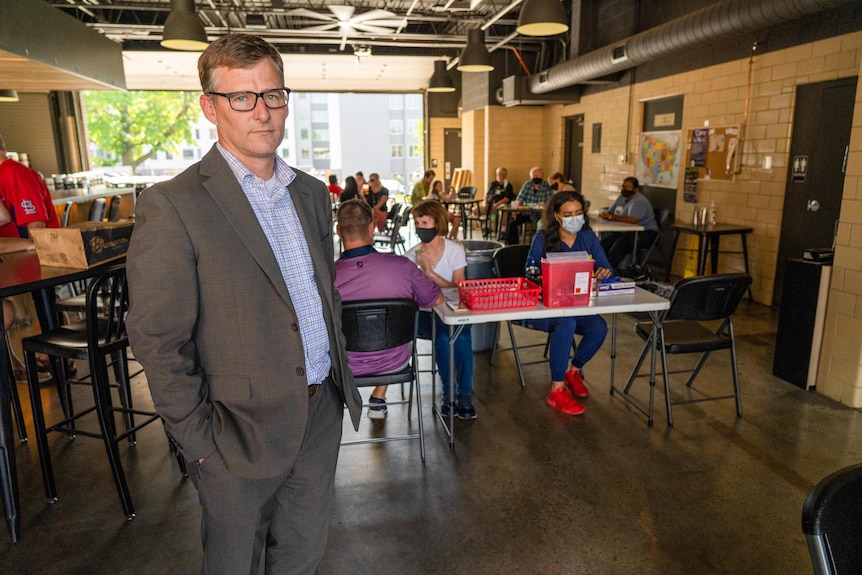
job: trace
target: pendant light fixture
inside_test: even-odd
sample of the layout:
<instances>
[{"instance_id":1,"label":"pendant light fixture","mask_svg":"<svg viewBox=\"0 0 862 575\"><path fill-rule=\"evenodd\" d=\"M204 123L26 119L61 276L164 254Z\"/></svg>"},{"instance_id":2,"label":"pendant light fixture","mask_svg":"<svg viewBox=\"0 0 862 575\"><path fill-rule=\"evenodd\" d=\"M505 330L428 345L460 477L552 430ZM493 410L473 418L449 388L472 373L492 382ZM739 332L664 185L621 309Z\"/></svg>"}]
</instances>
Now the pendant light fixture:
<instances>
[{"instance_id":1,"label":"pendant light fixture","mask_svg":"<svg viewBox=\"0 0 862 575\"><path fill-rule=\"evenodd\" d=\"M565 8L560 0L527 0L523 5L519 17L517 29L517 33L528 36L553 36L567 31L569 27L567 14Z\"/></svg>"},{"instance_id":2,"label":"pendant light fixture","mask_svg":"<svg viewBox=\"0 0 862 575\"><path fill-rule=\"evenodd\" d=\"M19 98L18 94L16 90L8 89L0 89L0 102L18 102Z\"/></svg>"},{"instance_id":3,"label":"pendant light fixture","mask_svg":"<svg viewBox=\"0 0 862 575\"><path fill-rule=\"evenodd\" d=\"M453 92L456 90L452 79L446 68L447 62L444 60L438 60L434 62L434 73L430 79L427 91L430 92L440 93Z\"/></svg>"},{"instance_id":4,"label":"pendant light fixture","mask_svg":"<svg viewBox=\"0 0 862 575\"><path fill-rule=\"evenodd\" d=\"M457 69L463 72L487 72L492 71L494 67L491 62L490 54L485 46L484 39L484 30L477 28L468 31L468 40L466 45L461 53Z\"/></svg>"},{"instance_id":5,"label":"pendant light fixture","mask_svg":"<svg viewBox=\"0 0 862 575\"><path fill-rule=\"evenodd\" d=\"M169 49L187 51L202 51L208 46L207 35L204 27L195 11L194 0L171 0L171 11L165 23L163 33L162 46Z\"/></svg>"}]
</instances>

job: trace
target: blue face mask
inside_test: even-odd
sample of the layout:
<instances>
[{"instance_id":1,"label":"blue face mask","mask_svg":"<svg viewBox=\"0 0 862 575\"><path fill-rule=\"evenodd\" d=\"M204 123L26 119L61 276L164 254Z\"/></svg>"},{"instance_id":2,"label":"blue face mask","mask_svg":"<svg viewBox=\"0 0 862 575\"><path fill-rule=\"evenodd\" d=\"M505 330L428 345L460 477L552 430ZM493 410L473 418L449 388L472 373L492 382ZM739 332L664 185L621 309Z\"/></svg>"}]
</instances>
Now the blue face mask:
<instances>
[{"instance_id":1,"label":"blue face mask","mask_svg":"<svg viewBox=\"0 0 862 575\"><path fill-rule=\"evenodd\" d=\"M567 216L562 219L561 227L566 231L572 234L576 234L582 229L585 222L585 218L584 215L578 215L576 216Z\"/></svg>"}]
</instances>

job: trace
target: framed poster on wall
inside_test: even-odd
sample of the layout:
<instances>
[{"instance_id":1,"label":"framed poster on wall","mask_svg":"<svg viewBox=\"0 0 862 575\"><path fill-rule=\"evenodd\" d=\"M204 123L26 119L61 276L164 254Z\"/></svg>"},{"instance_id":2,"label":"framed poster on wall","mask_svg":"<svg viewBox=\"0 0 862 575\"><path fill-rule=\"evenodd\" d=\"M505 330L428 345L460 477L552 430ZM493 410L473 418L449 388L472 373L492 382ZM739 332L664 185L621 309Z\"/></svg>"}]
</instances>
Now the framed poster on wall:
<instances>
[{"instance_id":1,"label":"framed poster on wall","mask_svg":"<svg viewBox=\"0 0 862 575\"><path fill-rule=\"evenodd\" d=\"M676 188L678 184L680 171L680 131L662 131L646 132L642 133L637 162L637 171L636 176L642 185L669 188Z\"/></svg>"}]
</instances>

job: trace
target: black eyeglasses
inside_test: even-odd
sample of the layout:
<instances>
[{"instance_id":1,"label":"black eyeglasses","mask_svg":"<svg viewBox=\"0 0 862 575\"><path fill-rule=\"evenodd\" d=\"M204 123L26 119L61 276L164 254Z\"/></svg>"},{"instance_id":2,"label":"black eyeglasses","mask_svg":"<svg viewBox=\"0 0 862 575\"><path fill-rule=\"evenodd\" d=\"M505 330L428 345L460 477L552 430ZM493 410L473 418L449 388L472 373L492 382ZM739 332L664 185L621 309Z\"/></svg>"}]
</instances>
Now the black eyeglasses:
<instances>
[{"instance_id":1,"label":"black eyeglasses","mask_svg":"<svg viewBox=\"0 0 862 575\"><path fill-rule=\"evenodd\" d=\"M289 88L273 89L258 93L249 91L242 91L226 93L210 92L206 95L221 96L228 100L230 106L233 110L243 112L253 110L256 106L258 99L262 99L266 107L272 109L279 109L287 106L291 91Z\"/></svg>"},{"instance_id":2,"label":"black eyeglasses","mask_svg":"<svg viewBox=\"0 0 862 575\"><path fill-rule=\"evenodd\" d=\"M370 179L369 182L371 183L375 183L378 181L375 179Z\"/></svg>"}]
</instances>

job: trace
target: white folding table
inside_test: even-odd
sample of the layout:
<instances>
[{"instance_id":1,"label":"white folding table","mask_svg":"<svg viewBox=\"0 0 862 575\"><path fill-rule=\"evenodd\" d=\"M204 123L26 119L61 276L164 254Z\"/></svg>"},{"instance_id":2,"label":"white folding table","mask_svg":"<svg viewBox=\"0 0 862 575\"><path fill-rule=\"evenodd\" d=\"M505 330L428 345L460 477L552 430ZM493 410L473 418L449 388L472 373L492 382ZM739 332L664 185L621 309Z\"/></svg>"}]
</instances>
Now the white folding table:
<instances>
[{"instance_id":1,"label":"white folding table","mask_svg":"<svg viewBox=\"0 0 862 575\"><path fill-rule=\"evenodd\" d=\"M649 407L645 409L623 390L614 387L614 376L616 341L616 314L642 312L648 313L654 324L655 333L659 329L663 311L669 309L670 301L642 288L635 288L635 293L591 298L589 305L581 306L547 308L541 303L534 307L490 311L454 310L445 302L435 307L434 311L449 328L449 397L454 399L456 374L454 356L454 344L466 325L504 321L562 317L571 317L608 314L612 315L611 326L611 345L610 392L612 396L617 391L625 399L648 418L648 424L652 426L652 416L655 384L656 348L655 337L652 345L650 371L650 392ZM454 448L454 410L450 410L448 419L441 414L435 400L434 411L442 423L449 437L450 448ZM445 290L447 300L452 301L457 299L457 289Z\"/></svg>"}]
</instances>

